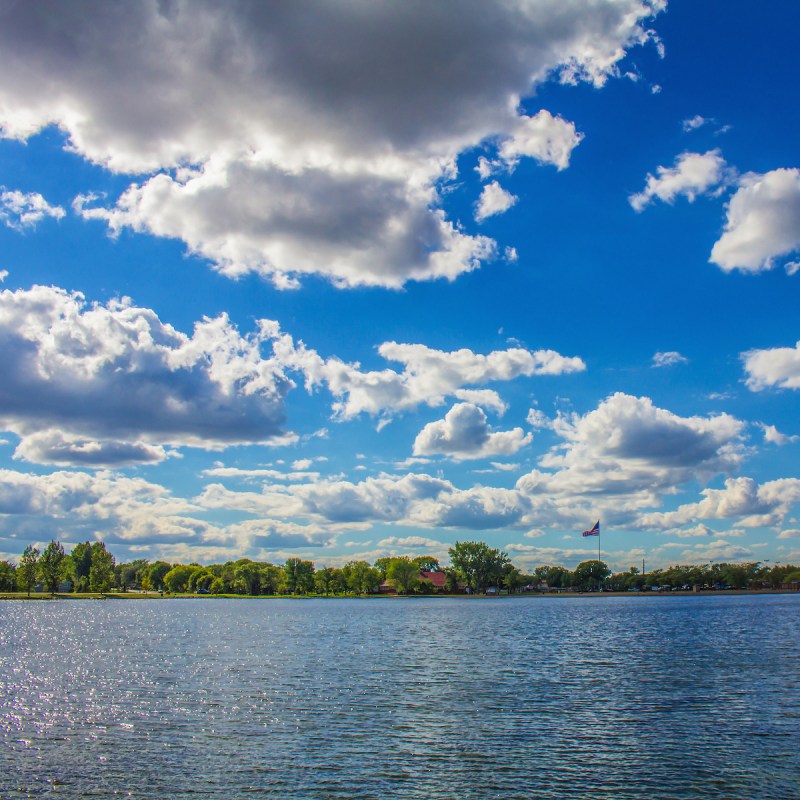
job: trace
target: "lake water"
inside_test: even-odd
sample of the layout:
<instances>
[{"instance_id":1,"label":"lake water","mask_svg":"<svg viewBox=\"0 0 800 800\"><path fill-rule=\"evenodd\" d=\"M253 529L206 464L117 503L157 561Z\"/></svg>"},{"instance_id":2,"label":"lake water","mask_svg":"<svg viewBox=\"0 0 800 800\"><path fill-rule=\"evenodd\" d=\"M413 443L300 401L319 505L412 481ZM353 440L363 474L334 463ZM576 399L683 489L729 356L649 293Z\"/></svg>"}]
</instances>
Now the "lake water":
<instances>
[{"instance_id":1,"label":"lake water","mask_svg":"<svg viewBox=\"0 0 800 800\"><path fill-rule=\"evenodd\" d=\"M518 798L614 800L624 798L799 800L800 796L800 596L339 600L201 600L0 602L0 798L128 796L144 800L260 798Z\"/></svg>"}]
</instances>

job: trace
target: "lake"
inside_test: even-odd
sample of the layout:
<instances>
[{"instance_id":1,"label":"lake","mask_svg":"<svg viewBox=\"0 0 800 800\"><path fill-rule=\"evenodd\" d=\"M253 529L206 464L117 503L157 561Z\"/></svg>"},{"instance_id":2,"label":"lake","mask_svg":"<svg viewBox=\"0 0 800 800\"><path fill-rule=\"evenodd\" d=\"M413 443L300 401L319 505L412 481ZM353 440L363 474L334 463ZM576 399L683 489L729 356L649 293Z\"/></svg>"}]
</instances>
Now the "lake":
<instances>
[{"instance_id":1,"label":"lake","mask_svg":"<svg viewBox=\"0 0 800 800\"><path fill-rule=\"evenodd\" d=\"M800 595L757 596L522 598L481 599L187 600L0 602L0 798L225 798L522 798L601 800L628 798L797 800L800 796Z\"/></svg>"}]
</instances>

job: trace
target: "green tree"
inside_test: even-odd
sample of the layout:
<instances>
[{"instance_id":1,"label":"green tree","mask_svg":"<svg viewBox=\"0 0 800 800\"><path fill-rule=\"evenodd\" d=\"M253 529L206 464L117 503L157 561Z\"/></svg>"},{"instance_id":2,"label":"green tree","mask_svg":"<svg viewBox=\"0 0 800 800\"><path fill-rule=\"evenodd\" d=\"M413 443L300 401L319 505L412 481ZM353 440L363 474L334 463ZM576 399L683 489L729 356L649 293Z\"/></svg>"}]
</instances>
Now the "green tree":
<instances>
[{"instance_id":1,"label":"green tree","mask_svg":"<svg viewBox=\"0 0 800 800\"><path fill-rule=\"evenodd\" d=\"M489 586L498 584L502 577L504 566L510 562L506 553L496 549L491 548L483 542L456 542L454 547L449 549L451 563L467 586L476 591L485 592Z\"/></svg>"},{"instance_id":2,"label":"green tree","mask_svg":"<svg viewBox=\"0 0 800 800\"><path fill-rule=\"evenodd\" d=\"M38 573L38 568L39 550L34 546L30 545L25 548L16 572L19 587L26 591L29 597L32 588L36 584Z\"/></svg>"},{"instance_id":3,"label":"green tree","mask_svg":"<svg viewBox=\"0 0 800 800\"><path fill-rule=\"evenodd\" d=\"M172 570L172 565L163 561L154 561L147 569L145 574L151 589L157 591L161 591L165 588L164 583L164 577Z\"/></svg>"},{"instance_id":4,"label":"green tree","mask_svg":"<svg viewBox=\"0 0 800 800\"><path fill-rule=\"evenodd\" d=\"M379 570L370 566L367 561L352 561L347 563L343 569L344 578L349 589L357 594L367 594L376 591L380 585L382 578L381 574Z\"/></svg>"},{"instance_id":5,"label":"green tree","mask_svg":"<svg viewBox=\"0 0 800 800\"><path fill-rule=\"evenodd\" d=\"M55 593L62 578L64 561L66 555L63 546L55 540L51 540L40 556L38 563L39 575L45 587L48 592Z\"/></svg>"},{"instance_id":6,"label":"green tree","mask_svg":"<svg viewBox=\"0 0 800 800\"><path fill-rule=\"evenodd\" d=\"M240 593L253 596L261 594L261 570L258 564L252 561L243 559L237 565L235 569L235 586Z\"/></svg>"},{"instance_id":7,"label":"green tree","mask_svg":"<svg viewBox=\"0 0 800 800\"><path fill-rule=\"evenodd\" d=\"M392 560L392 557L382 557L375 560L374 564L374 568L378 570L385 579L388 568Z\"/></svg>"},{"instance_id":8,"label":"green tree","mask_svg":"<svg viewBox=\"0 0 800 800\"><path fill-rule=\"evenodd\" d=\"M214 579L214 575L208 567L195 570L190 576L187 585L188 592L196 592L199 590L207 591Z\"/></svg>"},{"instance_id":9,"label":"green tree","mask_svg":"<svg viewBox=\"0 0 800 800\"><path fill-rule=\"evenodd\" d=\"M193 573L202 568L197 565L176 565L165 574L163 578L163 585L170 593L174 594L185 593L187 590L189 581Z\"/></svg>"},{"instance_id":10,"label":"green tree","mask_svg":"<svg viewBox=\"0 0 800 800\"><path fill-rule=\"evenodd\" d=\"M413 558L413 562L420 572L429 572L440 571L441 569L440 563L438 559L431 555L424 555Z\"/></svg>"},{"instance_id":11,"label":"green tree","mask_svg":"<svg viewBox=\"0 0 800 800\"><path fill-rule=\"evenodd\" d=\"M408 594L412 592L419 586L420 580L419 570L416 564L407 556L392 558L386 572L386 580L392 586L401 594Z\"/></svg>"},{"instance_id":12,"label":"green tree","mask_svg":"<svg viewBox=\"0 0 800 800\"><path fill-rule=\"evenodd\" d=\"M0 591L14 591L17 585L16 576L16 566L11 562L7 560L3 561L0 561Z\"/></svg>"},{"instance_id":13,"label":"green tree","mask_svg":"<svg viewBox=\"0 0 800 800\"><path fill-rule=\"evenodd\" d=\"M89 588L89 579L91 567L92 551L92 543L88 541L74 546L71 553L71 563L70 568L73 585L74 592L86 592Z\"/></svg>"},{"instance_id":14,"label":"green tree","mask_svg":"<svg viewBox=\"0 0 800 800\"><path fill-rule=\"evenodd\" d=\"M314 573L315 569L313 563L310 561L297 558L289 558L285 563L283 567L285 584L289 593L296 594L306 594L314 590Z\"/></svg>"},{"instance_id":15,"label":"green tree","mask_svg":"<svg viewBox=\"0 0 800 800\"><path fill-rule=\"evenodd\" d=\"M115 560L113 556L107 549L103 542L94 542L91 546L91 566L89 576L89 587L91 592L107 592L111 587L114 575Z\"/></svg>"},{"instance_id":16,"label":"green tree","mask_svg":"<svg viewBox=\"0 0 800 800\"><path fill-rule=\"evenodd\" d=\"M595 559L582 562L577 566L574 572L574 579L576 586L582 589L595 589L612 574L606 563Z\"/></svg>"},{"instance_id":17,"label":"green tree","mask_svg":"<svg viewBox=\"0 0 800 800\"><path fill-rule=\"evenodd\" d=\"M518 588L526 584L526 577L511 563L505 565L503 572L502 581L503 586L508 590L509 594L515 593Z\"/></svg>"},{"instance_id":18,"label":"green tree","mask_svg":"<svg viewBox=\"0 0 800 800\"><path fill-rule=\"evenodd\" d=\"M282 580L282 572L281 568L270 563L260 564L261 582L261 590L262 594L270 595L274 595L278 593L278 588Z\"/></svg>"},{"instance_id":19,"label":"green tree","mask_svg":"<svg viewBox=\"0 0 800 800\"><path fill-rule=\"evenodd\" d=\"M454 569L445 569L445 592L454 593L459 590L459 573Z\"/></svg>"},{"instance_id":20,"label":"green tree","mask_svg":"<svg viewBox=\"0 0 800 800\"><path fill-rule=\"evenodd\" d=\"M320 594L329 595L334 592L334 585L335 569L331 567L324 567L316 570L314 577L316 591Z\"/></svg>"},{"instance_id":21,"label":"green tree","mask_svg":"<svg viewBox=\"0 0 800 800\"><path fill-rule=\"evenodd\" d=\"M118 587L124 591L130 588L140 588L144 577L147 571L149 564L148 559L138 559L127 563L118 564L115 569Z\"/></svg>"}]
</instances>

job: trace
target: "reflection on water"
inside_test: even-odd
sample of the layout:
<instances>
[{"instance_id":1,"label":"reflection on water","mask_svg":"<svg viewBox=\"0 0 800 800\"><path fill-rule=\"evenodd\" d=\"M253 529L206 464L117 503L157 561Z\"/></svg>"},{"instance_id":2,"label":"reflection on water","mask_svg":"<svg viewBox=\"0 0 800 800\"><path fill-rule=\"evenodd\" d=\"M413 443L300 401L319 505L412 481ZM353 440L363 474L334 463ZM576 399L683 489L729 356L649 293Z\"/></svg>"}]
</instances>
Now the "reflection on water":
<instances>
[{"instance_id":1,"label":"reflection on water","mask_svg":"<svg viewBox=\"0 0 800 800\"><path fill-rule=\"evenodd\" d=\"M129 796L142 799L270 797L291 798L638 798L761 798L795 800L800 796L800 760L796 739L800 724L800 596L737 597L718 597L327 600L77 601L0 603L0 798Z\"/></svg>"}]
</instances>

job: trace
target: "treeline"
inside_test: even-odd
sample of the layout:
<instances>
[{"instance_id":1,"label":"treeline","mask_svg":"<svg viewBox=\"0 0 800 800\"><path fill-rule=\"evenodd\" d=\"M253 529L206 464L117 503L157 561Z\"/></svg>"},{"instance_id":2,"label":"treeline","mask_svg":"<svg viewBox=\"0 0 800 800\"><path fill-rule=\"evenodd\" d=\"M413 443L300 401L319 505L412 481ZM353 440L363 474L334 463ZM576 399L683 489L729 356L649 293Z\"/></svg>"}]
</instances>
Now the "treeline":
<instances>
[{"instance_id":1,"label":"treeline","mask_svg":"<svg viewBox=\"0 0 800 800\"><path fill-rule=\"evenodd\" d=\"M141 559L118 564L103 542L79 542L68 554L60 542L53 540L40 552L35 546L26 547L18 564L0 560L0 591L67 591L76 593L139 590L183 594L248 595L367 595L390 589L401 594L466 593L575 590L637 591L703 588L708 589L778 589L800 582L800 568L792 565L735 564L679 565L642 574L636 567L614 574L602 560L587 560L572 570L559 566L542 565L527 575L514 566L506 553L479 542L457 542L448 552L451 564L444 568L436 557L429 555L378 558L374 563L356 559L340 567L316 567L312 561L292 557L281 565L244 559L216 564L179 564Z\"/></svg>"}]
</instances>

